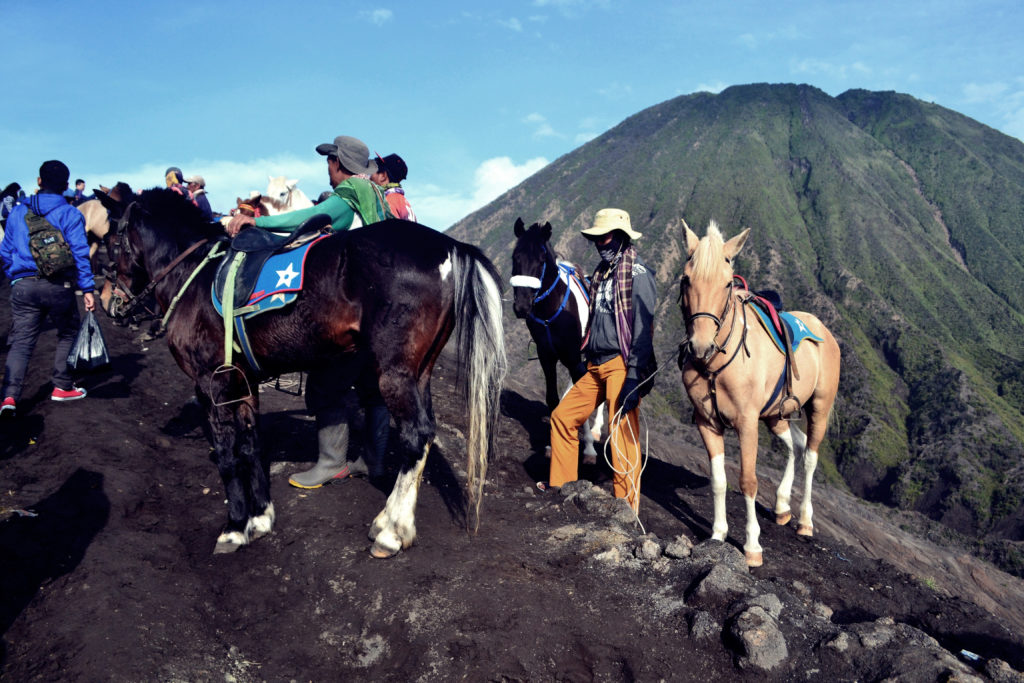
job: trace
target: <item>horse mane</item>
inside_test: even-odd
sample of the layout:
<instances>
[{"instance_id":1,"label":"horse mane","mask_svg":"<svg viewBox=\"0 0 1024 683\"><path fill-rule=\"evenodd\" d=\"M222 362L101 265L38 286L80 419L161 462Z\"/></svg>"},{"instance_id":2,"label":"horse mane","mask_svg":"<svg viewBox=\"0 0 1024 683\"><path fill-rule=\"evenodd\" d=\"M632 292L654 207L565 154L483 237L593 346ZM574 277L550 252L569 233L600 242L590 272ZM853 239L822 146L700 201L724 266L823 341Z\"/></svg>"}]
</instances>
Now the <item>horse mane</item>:
<instances>
[{"instance_id":1,"label":"horse mane","mask_svg":"<svg viewBox=\"0 0 1024 683\"><path fill-rule=\"evenodd\" d=\"M691 257L692 267L692 278L698 280L710 280L720 275L723 261L724 241L716 221L710 220L705 237L701 239Z\"/></svg>"},{"instance_id":2,"label":"horse mane","mask_svg":"<svg viewBox=\"0 0 1024 683\"><path fill-rule=\"evenodd\" d=\"M199 239L223 237L224 233L220 224L207 222L200 209L184 196L168 188L156 188L142 191L136 199L151 217L150 225L162 231L181 246L186 246Z\"/></svg>"}]
</instances>

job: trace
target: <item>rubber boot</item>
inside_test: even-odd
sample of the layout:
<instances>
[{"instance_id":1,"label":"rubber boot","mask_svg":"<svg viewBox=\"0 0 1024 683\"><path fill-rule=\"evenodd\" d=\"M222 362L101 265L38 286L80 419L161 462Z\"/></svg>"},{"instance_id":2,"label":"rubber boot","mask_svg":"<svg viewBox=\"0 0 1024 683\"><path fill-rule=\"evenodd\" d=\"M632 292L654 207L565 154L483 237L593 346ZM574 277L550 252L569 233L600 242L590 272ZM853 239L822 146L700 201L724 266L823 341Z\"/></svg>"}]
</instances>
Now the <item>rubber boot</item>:
<instances>
[{"instance_id":1,"label":"rubber boot","mask_svg":"<svg viewBox=\"0 0 1024 683\"><path fill-rule=\"evenodd\" d=\"M346 460L349 438L349 426L345 410L331 410L316 413L316 420L319 454L317 463L309 470L292 475L289 479L289 485L306 489L315 489L332 480L340 480L349 476L349 466Z\"/></svg>"}]
</instances>

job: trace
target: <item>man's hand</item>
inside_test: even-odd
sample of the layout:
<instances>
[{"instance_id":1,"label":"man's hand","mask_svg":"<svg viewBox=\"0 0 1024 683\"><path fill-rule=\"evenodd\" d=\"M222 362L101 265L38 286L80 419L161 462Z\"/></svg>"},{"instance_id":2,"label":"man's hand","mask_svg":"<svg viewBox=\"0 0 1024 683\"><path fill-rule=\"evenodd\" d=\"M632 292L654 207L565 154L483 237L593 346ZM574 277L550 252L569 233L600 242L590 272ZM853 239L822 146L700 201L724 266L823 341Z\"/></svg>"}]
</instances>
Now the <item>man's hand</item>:
<instances>
[{"instance_id":1,"label":"man's hand","mask_svg":"<svg viewBox=\"0 0 1024 683\"><path fill-rule=\"evenodd\" d=\"M91 312L95 310L95 298L93 292L87 292L83 294L83 300L85 307L86 311Z\"/></svg>"},{"instance_id":2,"label":"man's hand","mask_svg":"<svg viewBox=\"0 0 1024 683\"><path fill-rule=\"evenodd\" d=\"M236 236L245 225L255 225L255 220L253 217L242 214L237 214L228 221L226 229L227 234L232 238Z\"/></svg>"}]
</instances>

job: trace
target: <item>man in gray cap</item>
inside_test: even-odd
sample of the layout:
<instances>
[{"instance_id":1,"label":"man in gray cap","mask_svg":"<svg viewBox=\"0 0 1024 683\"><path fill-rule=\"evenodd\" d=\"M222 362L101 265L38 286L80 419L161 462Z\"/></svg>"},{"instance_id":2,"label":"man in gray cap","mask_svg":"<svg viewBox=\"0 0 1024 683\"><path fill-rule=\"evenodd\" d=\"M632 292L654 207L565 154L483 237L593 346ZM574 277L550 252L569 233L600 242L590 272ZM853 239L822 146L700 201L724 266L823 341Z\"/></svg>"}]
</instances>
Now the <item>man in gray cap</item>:
<instances>
[{"instance_id":1,"label":"man in gray cap","mask_svg":"<svg viewBox=\"0 0 1024 683\"><path fill-rule=\"evenodd\" d=\"M356 383L368 414L368 435L374 443L366 452L376 456L386 449L388 414L380 409L382 402L371 362L364 352L359 352L358 359L350 363L335 363L309 372L305 395L307 408L315 415L319 449L318 462L309 470L295 474L289 478L290 485L309 489L318 488L332 480L343 479L351 474L377 474L382 463L378 458L369 465L361 457L354 461L348 461L349 420L345 402L347 392ZM370 159L367 145L353 136L337 136L333 142L318 145L315 151L326 157L328 175L334 193L313 207L270 216L251 217L239 214L231 219L226 229L232 237L247 225L281 232L292 232L310 217L319 214L330 215L332 230L337 231L353 229L392 217L381 191L368 177L377 171L376 162Z\"/></svg>"},{"instance_id":2,"label":"man in gray cap","mask_svg":"<svg viewBox=\"0 0 1024 683\"><path fill-rule=\"evenodd\" d=\"M369 158L369 149L362 141L350 136L337 136L332 143L324 143L317 146L316 151L327 158L328 175L333 194L322 202L306 209L256 218L239 214L231 219L227 227L228 234L234 237L246 224L279 232L292 232L310 217L319 214L330 215L332 228L336 231L356 228L391 217L385 200L379 188L369 181L369 176L377 171L377 163Z\"/></svg>"}]
</instances>

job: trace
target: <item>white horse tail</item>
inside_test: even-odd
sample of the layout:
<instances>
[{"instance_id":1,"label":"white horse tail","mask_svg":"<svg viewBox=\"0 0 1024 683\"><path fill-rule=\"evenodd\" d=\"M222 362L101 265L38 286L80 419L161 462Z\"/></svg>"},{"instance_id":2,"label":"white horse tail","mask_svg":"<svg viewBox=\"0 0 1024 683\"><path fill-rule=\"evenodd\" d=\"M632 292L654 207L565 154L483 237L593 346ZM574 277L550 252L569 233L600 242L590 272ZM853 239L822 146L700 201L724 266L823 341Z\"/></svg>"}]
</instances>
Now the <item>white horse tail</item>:
<instances>
[{"instance_id":1,"label":"white horse tail","mask_svg":"<svg viewBox=\"0 0 1024 683\"><path fill-rule=\"evenodd\" d=\"M479 527L480 509L489 455L493 450L499 412L500 393L507 366L502 317L500 276L493 265L478 248L458 242L452 249L451 256L453 266L455 331L458 359L458 382L464 388L469 412L469 425L467 441L467 483L470 508L474 515L473 530Z\"/></svg>"}]
</instances>

